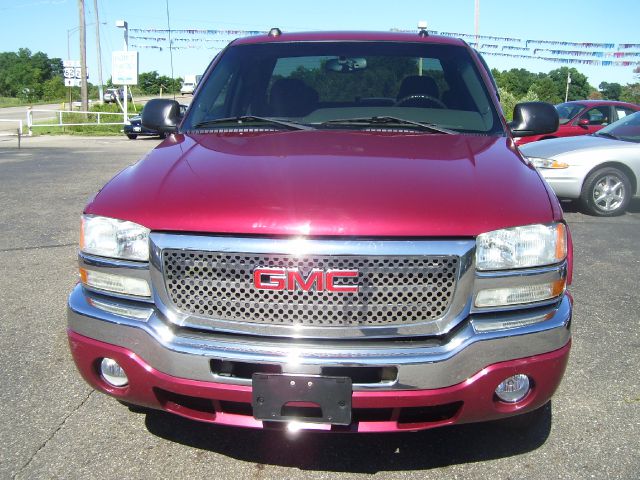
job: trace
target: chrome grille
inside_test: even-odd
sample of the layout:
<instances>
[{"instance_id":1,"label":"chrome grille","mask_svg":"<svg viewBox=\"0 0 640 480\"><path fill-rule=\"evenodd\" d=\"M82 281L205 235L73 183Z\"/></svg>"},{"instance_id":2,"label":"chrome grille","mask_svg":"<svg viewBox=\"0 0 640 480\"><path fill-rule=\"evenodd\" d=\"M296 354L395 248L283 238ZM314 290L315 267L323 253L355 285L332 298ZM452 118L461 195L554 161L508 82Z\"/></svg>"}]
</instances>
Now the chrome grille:
<instances>
[{"instance_id":1,"label":"chrome grille","mask_svg":"<svg viewBox=\"0 0 640 480\"><path fill-rule=\"evenodd\" d=\"M459 257L444 255L392 256L356 256L310 255L303 258L288 255L193 251L167 249L162 251L162 257L165 285L170 299L179 310L185 313L216 319L267 325L330 327L387 326L406 325L439 319L445 314L453 298L459 267ZM259 267L274 268L296 268L306 277L312 269L330 270L335 269L358 269L359 291L352 293L338 292L257 290L253 284L253 270ZM353 284L353 279L336 279L336 285L342 280Z\"/></svg>"}]
</instances>

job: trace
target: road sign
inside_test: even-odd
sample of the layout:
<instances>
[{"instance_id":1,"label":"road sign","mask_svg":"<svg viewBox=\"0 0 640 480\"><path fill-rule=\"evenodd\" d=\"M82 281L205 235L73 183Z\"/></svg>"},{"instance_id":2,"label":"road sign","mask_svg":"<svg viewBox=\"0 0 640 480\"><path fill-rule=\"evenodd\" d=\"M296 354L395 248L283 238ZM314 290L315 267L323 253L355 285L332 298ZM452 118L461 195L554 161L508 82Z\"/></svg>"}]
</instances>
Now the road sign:
<instances>
[{"instance_id":1,"label":"road sign","mask_svg":"<svg viewBox=\"0 0 640 480\"><path fill-rule=\"evenodd\" d=\"M63 74L64 78L65 86L81 86L81 69L80 62L76 60L63 60ZM87 78L89 77L88 68L87 70Z\"/></svg>"},{"instance_id":2,"label":"road sign","mask_svg":"<svg viewBox=\"0 0 640 480\"><path fill-rule=\"evenodd\" d=\"M115 85L138 85L138 52L132 51L116 51L112 53L112 83Z\"/></svg>"}]
</instances>

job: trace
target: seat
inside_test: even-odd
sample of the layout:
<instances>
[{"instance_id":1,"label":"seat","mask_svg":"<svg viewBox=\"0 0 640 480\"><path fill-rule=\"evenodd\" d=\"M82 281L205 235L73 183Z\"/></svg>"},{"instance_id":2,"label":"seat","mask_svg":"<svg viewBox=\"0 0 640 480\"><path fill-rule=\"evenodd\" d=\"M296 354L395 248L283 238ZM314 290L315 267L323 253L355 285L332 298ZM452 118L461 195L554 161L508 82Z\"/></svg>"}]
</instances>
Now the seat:
<instances>
[{"instance_id":1,"label":"seat","mask_svg":"<svg viewBox=\"0 0 640 480\"><path fill-rule=\"evenodd\" d=\"M307 115L315 109L317 105L319 96L317 91L307 85L299 79L285 78L278 80L272 85L269 98L270 110L272 116L281 117L302 117Z\"/></svg>"},{"instance_id":2,"label":"seat","mask_svg":"<svg viewBox=\"0 0 640 480\"><path fill-rule=\"evenodd\" d=\"M424 76L412 75L404 78L399 89L397 97L396 105L411 107L420 107L436 105L441 108L445 108L440 99L439 89L434 79L429 76Z\"/></svg>"}]
</instances>

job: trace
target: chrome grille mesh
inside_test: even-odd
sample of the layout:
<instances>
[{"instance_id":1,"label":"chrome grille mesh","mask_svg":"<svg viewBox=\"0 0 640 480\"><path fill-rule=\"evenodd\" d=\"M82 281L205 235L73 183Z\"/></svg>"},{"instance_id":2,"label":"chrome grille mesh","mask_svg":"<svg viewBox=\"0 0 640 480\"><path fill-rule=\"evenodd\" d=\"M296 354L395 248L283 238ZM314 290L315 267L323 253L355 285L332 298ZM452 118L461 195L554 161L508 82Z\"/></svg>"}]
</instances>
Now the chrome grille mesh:
<instances>
[{"instance_id":1,"label":"chrome grille mesh","mask_svg":"<svg viewBox=\"0 0 640 480\"><path fill-rule=\"evenodd\" d=\"M444 315L453 297L459 266L458 256L435 255L427 256L348 256L312 255L301 258L287 255L171 250L163 250L162 256L165 284L170 299L181 312L217 319L271 325L328 327L335 326L382 326L405 325L438 319ZM312 269L330 270L335 269L358 269L359 291L352 293L338 292L257 290L253 284L253 272L257 267L298 269L306 277ZM336 283L352 284L355 280L337 278Z\"/></svg>"}]
</instances>

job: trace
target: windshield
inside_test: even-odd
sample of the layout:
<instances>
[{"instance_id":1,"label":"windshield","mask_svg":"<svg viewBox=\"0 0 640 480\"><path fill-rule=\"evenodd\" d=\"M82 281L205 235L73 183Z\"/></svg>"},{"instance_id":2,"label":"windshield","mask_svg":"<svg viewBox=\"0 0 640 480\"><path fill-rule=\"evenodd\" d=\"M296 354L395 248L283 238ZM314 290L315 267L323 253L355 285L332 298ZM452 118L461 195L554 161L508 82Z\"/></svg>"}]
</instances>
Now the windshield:
<instances>
[{"instance_id":1,"label":"windshield","mask_svg":"<svg viewBox=\"0 0 640 480\"><path fill-rule=\"evenodd\" d=\"M581 110L585 108L585 105L581 104L573 103L564 103L554 106L558 112L560 124L566 124L578 114Z\"/></svg>"},{"instance_id":2,"label":"windshield","mask_svg":"<svg viewBox=\"0 0 640 480\"><path fill-rule=\"evenodd\" d=\"M234 46L227 49L204 84L199 89L183 128L189 130L205 124L212 125L216 120L250 116L295 122L317 128L371 128L362 119L392 118L424 123L458 132L498 135L504 135L502 124L481 77L468 50L462 46L387 42L285 42ZM383 126L376 122L375 128L399 128L387 120ZM337 120L361 120L341 123ZM412 128L407 124L401 124L402 128Z\"/></svg>"},{"instance_id":3,"label":"windshield","mask_svg":"<svg viewBox=\"0 0 640 480\"><path fill-rule=\"evenodd\" d=\"M640 143L640 111L631 115L623 117L623 118L603 128L595 134L601 136L613 137L617 139L631 142Z\"/></svg>"}]
</instances>

